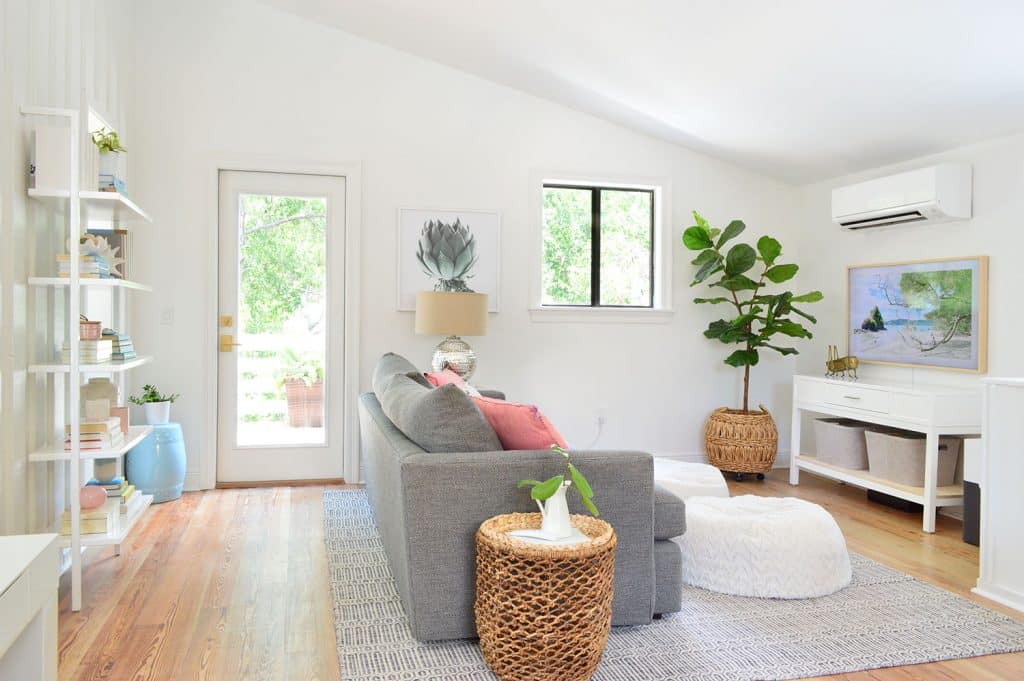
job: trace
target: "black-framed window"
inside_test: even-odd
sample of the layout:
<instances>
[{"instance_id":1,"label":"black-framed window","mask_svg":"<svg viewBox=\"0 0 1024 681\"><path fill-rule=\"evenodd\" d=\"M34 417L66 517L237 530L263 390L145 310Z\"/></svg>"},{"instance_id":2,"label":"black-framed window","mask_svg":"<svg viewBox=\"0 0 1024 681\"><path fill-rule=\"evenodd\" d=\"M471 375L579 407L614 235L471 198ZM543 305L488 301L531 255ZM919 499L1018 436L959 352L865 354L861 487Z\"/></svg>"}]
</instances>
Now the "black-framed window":
<instances>
[{"instance_id":1,"label":"black-framed window","mask_svg":"<svg viewBox=\"0 0 1024 681\"><path fill-rule=\"evenodd\" d=\"M653 189L544 183L543 190L542 306L612 307L651 308L654 304L654 257L655 193Z\"/></svg>"}]
</instances>

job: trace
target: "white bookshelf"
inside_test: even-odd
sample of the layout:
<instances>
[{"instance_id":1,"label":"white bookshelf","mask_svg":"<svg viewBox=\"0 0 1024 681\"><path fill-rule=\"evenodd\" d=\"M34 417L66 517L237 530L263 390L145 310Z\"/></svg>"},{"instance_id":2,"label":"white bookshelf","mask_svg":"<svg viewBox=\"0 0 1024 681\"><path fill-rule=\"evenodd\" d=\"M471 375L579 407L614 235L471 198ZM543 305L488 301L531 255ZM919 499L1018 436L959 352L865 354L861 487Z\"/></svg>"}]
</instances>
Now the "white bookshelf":
<instances>
[{"instance_id":1,"label":"white bookshelf","mask_svg":"<svg viewBox=\"0 0 1024 681\"><path fill-rule=\"evenodd\" d=\"M150 356L143 356L128 360L109 361L95 364L79 363L74 366L70 364L57 363L29 365L28 371L35 374L54 373L70 373L73 368L77 368L80 373L87 374L122 373L149 363L154 359Z\"/></svg>"},{"instance_id":2,"label":"white bookshelf","mask_svg":"<svg viewBox=\"0 0 1024 681\"><path fill-rule=\"evenodd\" d=\"M129 280L112 278L104 279L80 278L79 285L85 288L94 289L118 289L135 290L147 292L153 291L150 286ZM70 277L29 277L29 285L41 287L70 287Z\"/></svg>"},{"instance_id":3,"label":"white bookshelf","mask_svg":"<svg viewBox=\"0 0 1024 681\"><path fill-rule=\"evenodd\" d=\"M95 450L81 450L79 456L81 460L111 459L121 457L137 445L154 430L151 426L129 426L128 432L125 436L124 444L116 448L107 448ZM63 441L47 445L29 454L29 460L33 462L58 461L68 461L72 459L72 453L65 450Z\"/></svg>"},{"instance_id":4,"label":"white bookshelf","mask_svg":"<svg viewBox=\"0 0 1024 681\"><path fill-rule=\"evenodd\" d=\"M59 536L58 545L70 550L71 610L80 611L82 602L82 551L89 547L113 546L117 556L121 546L153 501L152 496L137 492L143 501L128 515L121 515L106 534L81 534L80 486L91 475L93 460L116 459L118 475L124 475L124 456L153 431L151 426L129 426L124 442L119 447L84 451L80 448L81 426L81 381L88 375L109 374L120 388L122 407L126 394L126 372L153 361L151 357L143 356L129 360L89 364L80 362L79 316L94 298L83 293L108 291L111 297L109 312L113 319L103 319L106 326L128 331L127 292L148 292L152 290L148 285L125 279L100 279L81 277L79 257L70 257L68 276L31 276L28 281L31 289L45 295L49 301L46 323L51 330L58 318L64 320L71 361L67 363L52 361L52 348L38 348L37 360L27 368L31 374L51 375L53 426L51 442L30 452L27 459L34 463L67 465L67 507L70 516L71 534ZM33 117L46 117L69 128L71 142L68 146L68 181L66 189L29 188L27 193L30 198L49 207L66 218L66 234L58 243L75 245L86 228L129 228L135 224L151 222L150 216L129 197L121 193L83 189L82 174L83 149L91 143L85 123L91 119L92 109L84 105L81 110L23 106L22 115ZM71 447L65 452L63 425L66 421L71 433ZM55 259L50 264L56 270Z\"/></svg>"},{"instance_id":5,"label":"white bookshelf","mask_svg":"<svg viewBox=\"0 0 1024 681\"><path fill-rule=\"evenodd\" d=\"M93 191L84 190L79 192L83 216L86 220L119 223L135 220L152 221L149 215L125 195L117 192ZM41 189L28 189L28 195L32 198L46 202L67 202L70 195L67 190Z\"/></svg>"}]
</instances>

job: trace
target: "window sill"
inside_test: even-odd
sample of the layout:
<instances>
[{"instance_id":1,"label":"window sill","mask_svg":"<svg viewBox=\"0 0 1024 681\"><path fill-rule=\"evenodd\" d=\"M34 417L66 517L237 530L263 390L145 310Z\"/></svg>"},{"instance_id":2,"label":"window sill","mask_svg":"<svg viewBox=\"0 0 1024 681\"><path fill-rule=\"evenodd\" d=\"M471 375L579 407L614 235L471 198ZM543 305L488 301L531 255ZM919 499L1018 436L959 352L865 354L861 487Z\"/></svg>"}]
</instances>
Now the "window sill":
<instances>
[{"instance_id":1,"label":"window sill","mask_svg":"<svg viewBox=\"0 0 1024 681\"><path fill-rule=\"evenodd\" d=\"M550 323L645 323L649 324L670 322L674 313L671 308L603 308L581 307L536 306L529 309L531 322Z\"/></svg>"}]
</instances>

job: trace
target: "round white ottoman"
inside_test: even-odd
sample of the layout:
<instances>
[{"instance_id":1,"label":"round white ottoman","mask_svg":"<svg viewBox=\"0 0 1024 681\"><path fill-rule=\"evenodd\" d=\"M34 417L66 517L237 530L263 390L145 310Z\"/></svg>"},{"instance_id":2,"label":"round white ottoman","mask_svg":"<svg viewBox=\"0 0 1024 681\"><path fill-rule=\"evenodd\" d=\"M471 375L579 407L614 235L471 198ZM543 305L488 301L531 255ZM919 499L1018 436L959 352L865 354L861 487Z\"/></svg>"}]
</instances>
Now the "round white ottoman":
<instances>
[{"instance_id":1,"label":"round white ottoman","mask_svg":"<svg viewBox=\"0 0 1024 681\"><path fill-rule=\"evenodd\" d=\"M728 497L729 493L727 484L720 470L709 464L685 462L665 458L655 457L653 461L655 482L667 489L684 501L693 496L705 496Z\"/></svg>"},{"instance_id":2,"label":"round white ottoman","mask_svg":"<svg viewBox=\"0 0 1024 681\"><path fill-rule=\"evenodd\" d=\"M792 599L825 596L849 585L852 572L844 537L832 516L818 505L795 498L776 498L745 495L730 498L692 497L686 501L687 532L672 540L680 544L682 555L682 582L722 593L742 596Z\"/></svg>"}]
</instances>

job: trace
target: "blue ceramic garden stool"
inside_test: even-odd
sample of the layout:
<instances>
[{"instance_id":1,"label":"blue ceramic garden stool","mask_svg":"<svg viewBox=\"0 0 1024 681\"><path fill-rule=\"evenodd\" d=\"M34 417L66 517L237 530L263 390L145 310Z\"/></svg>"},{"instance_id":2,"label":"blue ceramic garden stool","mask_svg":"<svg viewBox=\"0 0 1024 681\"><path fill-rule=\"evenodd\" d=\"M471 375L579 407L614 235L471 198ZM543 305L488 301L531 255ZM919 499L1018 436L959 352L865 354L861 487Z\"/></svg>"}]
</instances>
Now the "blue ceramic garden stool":
<instances>
[{"instance_id":1,"label":"blue ceramic garden stool","mask_svg":"<svg viewBox=\"0 0 1024 681\"><path fill-rule=\"evenodd\" d=\"M186 455L181 425L177 423L153 425L153 432L127 454L126 472L127 480L143 493L153 495L153 503L160 503L180 498L182 492L186 470Z\"/></svg>"}]
</instances>

